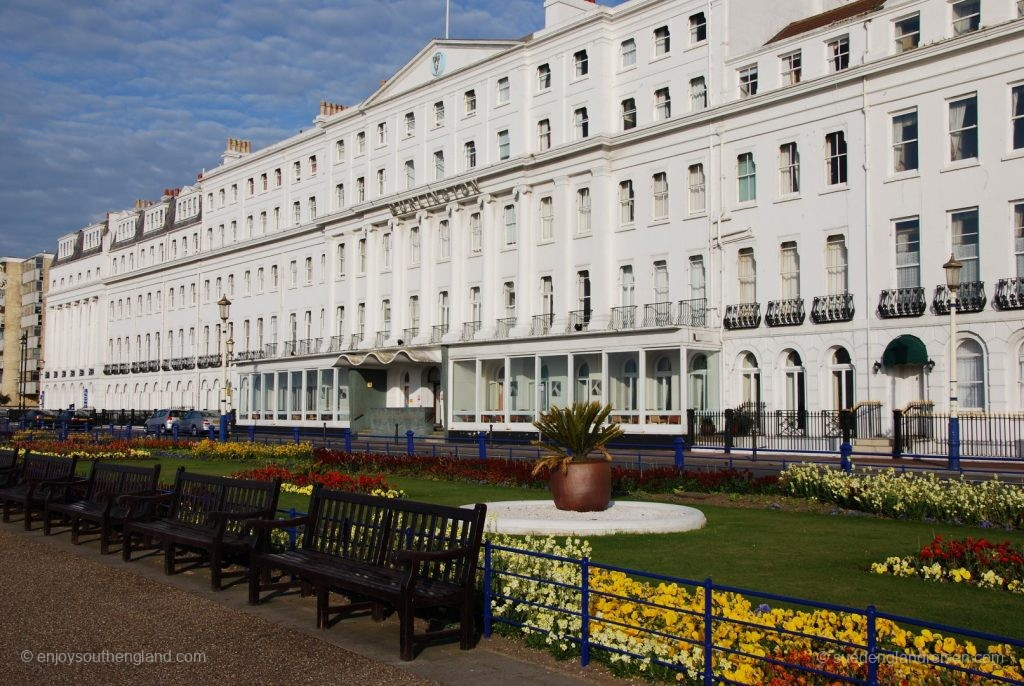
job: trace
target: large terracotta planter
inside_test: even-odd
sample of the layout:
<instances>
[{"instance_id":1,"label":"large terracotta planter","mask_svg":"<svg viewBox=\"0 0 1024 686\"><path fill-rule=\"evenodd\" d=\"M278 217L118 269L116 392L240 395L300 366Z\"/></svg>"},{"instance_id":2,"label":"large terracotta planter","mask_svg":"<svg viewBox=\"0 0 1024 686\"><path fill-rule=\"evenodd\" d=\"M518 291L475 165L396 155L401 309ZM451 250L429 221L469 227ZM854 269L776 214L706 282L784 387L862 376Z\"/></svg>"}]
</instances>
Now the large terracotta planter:
<instances>
[{"instance_id":1,"label":"large terracotta planter","mask_svg":"<svg viewBox=\"0 0 1024 686\"><path fill-rule=\"evenodd\" d=\"M550 489L557 509L580 512L602 511L608 508L611 498L611 463L605 460L571 461L565 474L559 466L551 470L549 479Z\"/></svg>"}]
</instances>

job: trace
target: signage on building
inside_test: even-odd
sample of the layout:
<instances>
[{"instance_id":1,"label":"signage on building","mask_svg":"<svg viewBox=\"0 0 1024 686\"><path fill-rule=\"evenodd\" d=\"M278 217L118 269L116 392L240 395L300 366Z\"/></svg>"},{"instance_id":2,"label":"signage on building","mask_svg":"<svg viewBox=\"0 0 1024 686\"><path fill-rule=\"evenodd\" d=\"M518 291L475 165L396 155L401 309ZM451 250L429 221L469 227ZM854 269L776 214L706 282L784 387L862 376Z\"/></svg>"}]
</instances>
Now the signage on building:
<instances>
[{"instance_id":1,"label":"signage on building","mask_svg":"<svg viewBox=\"0 0 1024 686\"><path fill-rule=\"evenodd\" d=\"M83 407L88 407L89 405L89 392L87 388L83 388L83 404L82 402Z\"/></svg>"}]
</instances>

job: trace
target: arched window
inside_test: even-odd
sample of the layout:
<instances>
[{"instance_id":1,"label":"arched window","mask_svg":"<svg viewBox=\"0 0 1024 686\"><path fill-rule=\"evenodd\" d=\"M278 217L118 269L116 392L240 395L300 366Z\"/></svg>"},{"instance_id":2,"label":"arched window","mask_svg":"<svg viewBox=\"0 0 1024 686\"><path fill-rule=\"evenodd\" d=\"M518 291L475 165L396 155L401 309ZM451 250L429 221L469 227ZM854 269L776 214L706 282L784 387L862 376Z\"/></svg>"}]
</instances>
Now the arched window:
<instances>
[{"instance_id":1,"label":"arched window","mask_svg":"<svg viewBox=\"0 0 1024 686\"><path fill-rule=\"evenodd\" d=\"M584 362L577 367L577 382L575 402L589 402L589 383L590 371L589 364Z\"/></svg>"},{"instance_id":2,"label":"arched window","mask_svg":"<svg viewBox=\"0 0 1024 686\"><path fill-rule=\"evenodd\" d=\"M750 352L744 354L741 360L742 403L760 405L761 401L761 386L760 371L756 357Z\"/></svg>"},{"instance_id":3,"label":"arched window","mask_svg":"<svg viewBox=\"0 0 1024 686\"><path fill-rule=\"evenodd\" d=\"M798 428L805 428L806 407L805 374L801 357L796 351L789 350L784 353L782 372L783 376L784 402L784 409L788 412L795 413Z\"/></svg>"},{"instance_id":4,"label":"arched window","mask_svg":"<svg viewBox=\"0 0 1024 686\"><path fill-rule=\"evenodd\" d=\"M836 410L851 409L855 404L854 383L854 371L850 354L844 347L839 347L833 353L830 366L832 381L832 409Z\"/></svg>"},{"instance_id":5,"label":"arched window","mask_svg":"<svg viewBox=\"0 0 1024 686\"><path fill-rule=\"evenodd\" d=\"M656 394L655 401L657 411L671 411L675 408L673 407L672 388L672 365L671 360L667 357L660 357L655 366L655 374Z\"/></svg>"},{"instance_id":6,"label":"arched window","mask_svg":"<svg viewBox=\"0 0 1024 686\"><path fill-rule=\"evenodd\" d=\"M986 392L984 351L979 343L970 339L965 339L959 343L957 350L957 364L958 392L960 407L967 409L984 409L986 405Z\"/></svg>"},{"instance_id":7,"label":"arched window","mask_svg":"<svg viewBox=\"0 0 1024 686\"><path fill-rule=\"evenodd\" d=\"M707 379L708 363L707 356L702 354L692 356L689 367L689 380L688 384L689 392L689 407L697 412L706 411L708 407L708 398Z\"/></svg>"}]
</instances>

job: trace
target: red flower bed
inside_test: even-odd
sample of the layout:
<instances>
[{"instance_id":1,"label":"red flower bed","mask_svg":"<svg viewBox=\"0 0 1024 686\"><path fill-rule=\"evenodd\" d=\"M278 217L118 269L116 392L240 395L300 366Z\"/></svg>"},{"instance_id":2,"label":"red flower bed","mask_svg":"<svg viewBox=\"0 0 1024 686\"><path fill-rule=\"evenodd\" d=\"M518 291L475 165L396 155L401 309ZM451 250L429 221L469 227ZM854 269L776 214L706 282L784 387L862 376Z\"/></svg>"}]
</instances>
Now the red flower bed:
<instances>
[{"instance_id":1,"label":"red flower bed","mask_svg":"<svg viewBox=\"0 0 1024 686\"><path fill-rule=\"evenodd\" d=\"M289 483L299 486L306 486L312 484L319 484L330 489L369 494L376 489L389 490L390 488L383 476L370 476L362 475L352 476L335 471L318 472L314 471L295 471L276 465L269 465L260 468L238 472L232 475L237 478L267 481L279 478L285 483Z\"/></svg>"},{"instance_id":2,"label":"red flower bed","mask_svg":"<svg viewBox=\"0 0 1024 686\"><path fill-rule=\"evenodd\" d=\"M984 539L975 539L970 537L960 540L944 540L942 536L936 536L932 542L922 548L917 557L920 562L927 564L938 562L947 569L964 568L975 574L981 574L990 570L1007 579L1024 578L1024 548L1017 548L1010 542L1006 541L996 544Z\"/></svg>"},{"instance_id":3,"label":"red flower bed","mask_svg":"<svg viewBox=\"0 0 1024 686\"><path fill-rule=\"evenodd\" d=\"M350 472L386 473L429 478L448 481L465 481L497 485L545 488L548 482L547 474L532 475L533 460L514 460L495 458L485 460L422 456L398 456L370 453L348 453L317 448L314 453L315 468L335 468ZM778 492L777 476L755 477L750 472L728 469L709 472L678 471L668 466L640 470L632 468L614 467L612 477L613 490L618 493L638 491L655 492L670 492L677 489L702 492L769 493Z\"/></svg>"}]
</instances>

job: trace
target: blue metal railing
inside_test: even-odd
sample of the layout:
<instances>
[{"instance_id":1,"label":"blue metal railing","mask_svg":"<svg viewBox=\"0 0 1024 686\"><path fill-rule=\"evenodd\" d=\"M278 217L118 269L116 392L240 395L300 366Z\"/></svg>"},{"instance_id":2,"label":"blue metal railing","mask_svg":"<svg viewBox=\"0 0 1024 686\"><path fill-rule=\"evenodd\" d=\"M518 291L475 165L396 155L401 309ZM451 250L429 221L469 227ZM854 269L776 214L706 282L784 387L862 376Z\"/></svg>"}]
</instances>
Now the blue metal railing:
<instances>
[{"instance_id":1,"label":"blue metal railing","mask_svg":"<svg viewBox=\"0 0 1024 686\"><path fill-rule=\"evenodd\" d=\"M485 543L483 559L484 635L490 637L497 623L544 634L550 630L530 623L520 610L524 608L553 612L559 617L549 625L558 626L560 620L579 619L579 636L558 635L560 639L577 645L581 665L587 666L593 649L651 663L679 673L688 672L684 664L659 658L653 651L641 654L620 646L602 643L603 627L610 626L649 641L663 641L675 646L690 646L701 672L686 676L702 678L703 684L736 683L715 669L716 658L739 659L758 666L817 676L852 684L879 685L879 665L926 665L936 680L978 677L995 684L1024 684L1009 676L997 676L976 668L986 660L1005 660L1005 667L1014 664L1002 654L986 655L980 651L972 657L915 654L881 645L878 620L1006 646L1020 652L1024 647L1022 640L960 628L877 611L873 605L863 609L802 599L713 583L710 578L703 581L680 578L551 554ZM745 598L771 602L806 611L825 611L845 614L864 627L864 642L838 638L771 623L761 623L727 615L724 610L714 610L723 593L736 594ZM593 585L594 571L618 572L634 579L678 586L693 591L695 602L701 600L702 612L682 606L672 606L650 597L617 594ZM788 662L785 655L757 654L737 641L716 641L716 628L727 626L791 640L806 640L813 648L817 666ZM678 634L644 625L643 621L620 621L592 611L592 598L602 598L636 605L641 618L647 609L653 613L670 612L698 619L700 638ZM553 578L519 573L495 563L496 553L548 561L562 566L558 579L580 578L578 585ZM532 583L561 591L563 600L570 595L569 603L561 605L534 601L505 590L514 586L502 584L505 578L516 579L516 589ZM504 615L494 612L495 600L514 610ZM835 664L845 664L845 674L829 668L833 656ZM764 604L757 609L761 614L771 612ZM530 564L531 569L541 569L544 565ZM547 593L546 598L558 597L556 593Z\"/></svg>"}]
</instances>

